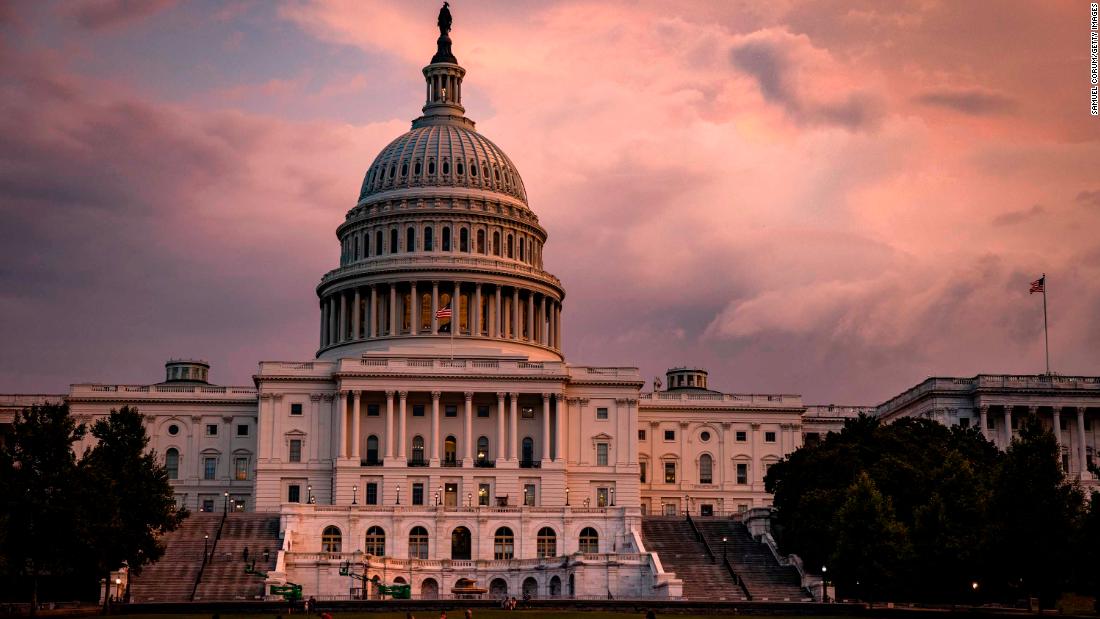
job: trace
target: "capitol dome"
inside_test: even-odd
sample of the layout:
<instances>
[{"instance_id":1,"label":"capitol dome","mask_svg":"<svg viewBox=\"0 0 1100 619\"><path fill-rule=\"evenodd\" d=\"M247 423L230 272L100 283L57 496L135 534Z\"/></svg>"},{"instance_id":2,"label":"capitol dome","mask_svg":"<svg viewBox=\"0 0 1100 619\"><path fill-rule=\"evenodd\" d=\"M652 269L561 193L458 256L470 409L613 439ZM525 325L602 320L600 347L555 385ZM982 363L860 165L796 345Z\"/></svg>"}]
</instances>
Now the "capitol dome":
<instances>
[{"instance_id":1,"label":"capitol dome","mask_svg":"<svg viewBox=\"0 0 1100 619\"><path fill-rule=\"evenodd\" d=\"M477 132L461 103L464 71L451 51L450 34L442 32L432 62L423 69L427 94L421 116L412 121L411 129L385 146L365 172L359 196L336 231L340 244L340 266L324 275L317 288L321 309L320 358L331 359L370 354L503 356L532 361L561 360L561 309L565 293L560 281L543 269L543 248L548 236L528 204L523 182L514 163L497 145Z\"/></svg>"}]
</instances>

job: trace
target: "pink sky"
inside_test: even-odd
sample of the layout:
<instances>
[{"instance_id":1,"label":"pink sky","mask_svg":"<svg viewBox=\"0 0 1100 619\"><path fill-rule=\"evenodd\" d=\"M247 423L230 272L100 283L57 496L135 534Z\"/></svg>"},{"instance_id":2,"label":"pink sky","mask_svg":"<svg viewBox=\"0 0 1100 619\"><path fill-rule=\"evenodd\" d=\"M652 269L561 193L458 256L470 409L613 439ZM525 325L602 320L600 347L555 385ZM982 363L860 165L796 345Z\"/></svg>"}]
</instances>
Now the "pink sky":
<instances>
[{"instance_id":1,"label":"pink sky","mask_svg":"<svg viewBox=\"0 0 1100 619\"><path fill-rule=\"evenodd\" d=\"M1041 297L1027 294L1030 280L1048 273L1052 367L1060 373L1100 375L1100 119L1088 115L1088 2L653 2L452 2L454 52L468 72L463 88L468 116L514 160L523 175L531 205L550 234L545 263L566 284L565 349L570 362L639 366L647 379L677 364L706 366L713 386L728 391L802 393L809 403L875 404L930 375L1043 371ZM153 382L169 356L206 357L215 383L248 383L259 359L310 359L317 344L315 284L339 257L334 230L356 198L363 174L376 153L420 113L423 67L434 53L436 2L335 0L233 3L98 0L58 3L22 2L0 7L0 392L57 392L71 382Z\"/></svg>"}]
</instances>

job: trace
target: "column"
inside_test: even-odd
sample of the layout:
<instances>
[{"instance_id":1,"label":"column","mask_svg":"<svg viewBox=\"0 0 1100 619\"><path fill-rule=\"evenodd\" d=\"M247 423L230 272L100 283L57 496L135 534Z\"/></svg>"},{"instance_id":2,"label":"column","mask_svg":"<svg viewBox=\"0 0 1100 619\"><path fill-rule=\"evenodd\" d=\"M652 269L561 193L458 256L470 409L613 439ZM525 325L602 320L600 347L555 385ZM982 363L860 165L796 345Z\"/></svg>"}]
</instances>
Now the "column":
<instances>
[{"instance_id":1,"label":"column","mask_svg":"<svg viewBox=\"0 0 1100 619\"><path fill-rule=\"evenodd\" d=\"M762 464L761 466L757 459L757 437L760 426L760 423L750 423L750 443L751 447L750 476L750 489L755 490L757 487L757 479L763 480Z\"/></svg>"},{"instance_id":2,"label":"column","mask_svg":"<svg viewBox=\"0 0 1100 619\"><path fill-rule=\"evenodd\" d=\"M502 310L502 288L497 284L495 291L495 312L493 317L492 332L491 336L499 339L502 338L503 329Z\"/></svg>"},{"instance_id":3,"label":"column","mask_svg":"<svg viewBox=\"0 0 1100 619\"><path fill-rule=\"evenodd\" d=\"M413 335L417 335L421 318L419 308L420 303L417 291L417 283L413 280L410 284L410 333Z\"/></svg>"},{"instance_id":4,"label":"column","mask_svg":"<svg viewBox=\"0 0 1100 619\"><path fill-rule=\"evenodd\" d=\"M987 427L988 417L988 413L989 405L981 405L979 408L979 416L980 431L982 435L989 439Z\"/></svg>"},{"instance_id":5,"label":"column","mask_svg":"<svg viewBox=\"0 0 1100 619\"><path fill-rule=\"evenodd\" d=\"M1012 417L1012 406L1006 405L1003 406L1004 414L1004 421L1005 425L1004 432L1004 449L1007 449L1011 443L1012 437L1012 427L1011 423Z\"/></svg>"},{"instance_id":6,"label":"column","mask_svg":"<svg viewBox=\"0 0 1100 619\"><path fill-rule=\"evenodd\" d=\"M336 409L339 419L339 458L348 458L347 442L347 415L345 401L345 393L341 390L338 394Z\"/></svg>"},{"instance_id":7,"label":"column","mask_svg":"<svg viewBox=\"0 0 1100 619\"><path fill-rule=\"evenodd\" d=\"M472 404L473 392L468 391L464 393L465 401L464 435L463 446L463 467L469 467L473 466L472 449Z\"/></svg>"},{"instance_id":8,"label":"column","mask_svg":"<svg viewBox=\"0 0 1100 619\"><path fill-rule=\"evenodd\" d=\"M548 343L547 332L547 299L544 294L541 299L541 304L539 313L538 328L539 333L538 338L539 343L545 345Z\"/></svg>"},{"instance_id":9,"label":"column","mask_svg":"<svg viewBox=\"0 0 1100 619\"><path fill-rule=\"evenodd\" d=\"M392 458L393 453L392 448L393 440L394 418L394 396L395 392L392 390L386 390L386 414L384 444L384 462Z\"/></svg>"},{"instance_id":10,"label":"column","mask_svg":"<svg viewBox=\"0 0 1100 619\"><path fill-rule=\"evenodd\" d=\"M561 312L562 308L560 304L556 304L555 308L556 324L555 331L556 335L556 339L555 348L561 349L562 346L561 327L562 327L561 318Z\"/></svg>"},{"instance_id":11,"label":"column","mask_svg":"<svg viewBox=\"0 0 1100 619\"><path fill-rule=\"evenodd\" d=\"M371 322L369 332L371 338L377 337L378 320L377 317L377 289L375 285L370 285L370 311L369 316Z\"/></svg>"},{"instance_id":12,"label":"column","mask_svg":"<svg viewBox=\"0 0 1100 619\"><path fill-rule=\"evenodd\" d=\"M461 290L461 286L460 282L456 281L454 287L454 291L451 304L452 311L451 326L452 334L456 336L462 334L461 327L461 318L460 314L461 308L460 298Z\"/></svg>"},{"instance_id":13,"label":"column","mask_svg":"<svg viewBox=\"0 0 1100 619\"><path fill-rule=\"evenodd\" d=\"M510 338L516 340L520 339L520 333L519 322L520 318L519 305L519 292L518 288L513 288L512 305L512 310L511 331Z\"/></svg>"},{"instance_id":14,"label":"column","mask_svg":"<svg viewBox=\"0 0 1100 619\"><path fill-rule=\"evenodd\" d=\"M498 401L496 446L494 453L494 459L500 460L504 460L506 456L506 452L505 447L506 443L505 432L505 393L499 391L497 394ZM498 302L500 297L498 293Z\"/></svg>"},{"instance_id":15,"label":"column","mask_svg":"<svg viewBox=\"0 0 1100 619\"><path fill-rule=\"evenodd\" d=\"M1079 457L1079 464L1080 478L1087 479L1089 475L1087 468L1087 454L1085 428L1085 417L1086 407L1076 407L1077 419L1077 430Z\"/></svg>"},{"instance_id":16,"label":"column","mask_svg":"<svg viewBox=\"0 0 1100 619\"><path fill-rule=\"evenodd\" d=\"M535 342L536 340L534 329L534 295L532 291L527 291L527 327L528 341Z\"/></svg>"},{"instance_id":17,"label":"column","mask_svg":"<svg viewBox=\"0 0 1100 619\"><path fill-rule=\"evenodd\" d=\"M398 444L396 451L397 458L401 461L406 461L406 447L407 443L406 430L407 402L408 391L399 391L398 426L398 432L397 436Z\"/></svg>"},{"instance_id":18,"label":"column","mask_svg":"<svg viewBox=\"0 0 1100 619\"><path fill-rule=\"evenodd\" d=\"M567 451L565 440L565 420L566 412L565 401L565 393L557 393L555 397L556 421L556 426L555 430L556 434L556 460L564 463Z\"/></svg>"},{"instance_id":19,"label":"column","mask_svg":"<svg viewBox=\"0 0 1100 619\"><path fill-rule=\"evenodd\" d=\"M351 391L350 394L353 399L352 414L352 457L358 465L361 459L360 443L361 443L361 408L362 391Z\"/></svg>"},{"instance_id":20,"label":"column","mask_svg":"<svg viewBox=\"0 0 1100 619\"><path fill-rule=\"evenodd\" d=\"M397 288L396 283L389 283L389 298L390 296L389 309L389 330L388 335L393 336L397 334Z\"/></svg>"},{"instance_id":21,"label":"column","mask_svg":"<svg viewBox=\"0 0 1100 619\"><path fill-rule=\"evenodd\" d=\"M346 340L347 328L347 296L345 292L341 291L339 294L340 303L339 314L339 334L337 340L338 342L342 342Z\"/></svg>"},{"instance_id":22,"label":"column","mask_svg":"<svg viewBox=\"0 0 1100 619\"><path fill-rule=\"evenodd\" d=\"M328 342L330 345L336 342L337 318L337 311L335 298L331 296L328 300L329 308L329 322L328 326L329 332Z\"/></svg>"},{"instance_id":23,"label":"column","mask_svg":"<svg viewBox=\"0 0 1100 619\"><path fill-rule=\"evenodd\" d=\"M1061 422L1060 418L1061 408L1060 406L1052 406L1052 418L1053 426L1052 430L1058 447L1058 457L1059 465L1061 462L1061 449L1063 443L1061 429Z\"/></svg>"},{"instance_id":24,"label":"column","mask_svg":"<svg viewBox=\"0 0 1100 619\"><path fill-rule=\"evenodd\" d=\"M440 441L439 436L440 427L439 418L439 411L441 391L431 391L432 404L431 438L430 466L439 466L439 455L440 451L439 446Z\"/></svg>"},{"instance_id":25,"label":"column","mask_svg":"<svg viewBox=\"0 0 1100 619\"><path fill-rule=\"evenodd\" d=\"M475 286L475 295L472 326L471 331L471 335L481 335L484 317L482 314L482 300L481 283L477 283Z\"/></svg>"},{"instance_id":26,"label":"column","mask_svg":"<svg viewBox=\"0 0 1100 619\"><path fill-rule=\"evenodd\" d=\"M509 460L515 461L519 458L517 456L518 434L518 398L519 394L514 392L510 394L510 418L509 441Z\"/></svg>"},{"instance_id":27,"label":"column","mask_svg":"<svg viewBox=\"0 0 1100 619\"><path fill-rule=\"evenodd\" d=\"M542 444L541 459L544 463L550 461L550 433L551 429L550 422L550 393L543 393L543 408L542 431Z\"/></svg>"},{"instance_id":28,"label":"column","mask_svg":"<svg viewBox=\"0 0 1100 619\"><path fill-rule=\"evenodd\" d=\"M431 316L431 331L432 335L438 335L438 319L436 314L439 309L439 300L438 281L432 281Z\"/></svg>"},{"instance_id":29,"label":"column","mask_svg":"<svg viewBox=\"0 0 1100 619\"><path fill-rule=\"evenodd\" d=\"M323 301L320 304L320 314L321 318L320 323L320 347L324 348L327 344L327 303Z\"/></svg>"},{"instance_id":30,"label":"column","mask_svg":"<svg viewBox=\"0 0 1100 619\"><path fill-rule=\"evenodd\" d=\"M547 322L547 333L546 344L550 347L554 347L554 341L556 330L554 323L554 308L555 302L551 299L549 303Z\"/></svg>"},{"instance_id":31,"label":"column","mask_svg":"<svg viewBox=\"0 0 1100 619\"><path fill-rule=\"evenodd\" d=\"M361 298L360 294L360 290L357 286L354 291L352 314L352 339L356 340L360 339L360 324L361 320L360 311Z\"/></svg>"}]
</instances>

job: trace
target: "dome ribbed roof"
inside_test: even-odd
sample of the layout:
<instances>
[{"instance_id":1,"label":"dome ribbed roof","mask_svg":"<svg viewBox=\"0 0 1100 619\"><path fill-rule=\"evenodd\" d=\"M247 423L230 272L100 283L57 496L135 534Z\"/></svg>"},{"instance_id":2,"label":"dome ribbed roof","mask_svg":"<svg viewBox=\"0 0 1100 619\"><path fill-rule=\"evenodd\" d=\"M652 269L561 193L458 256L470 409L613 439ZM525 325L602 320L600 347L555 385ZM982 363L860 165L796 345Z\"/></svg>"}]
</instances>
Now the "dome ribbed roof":
<instances>
[{"instance_id":1,"label":"dome ribbed roof","mask_svg":"<svg viewBox=\"0 0 1100 619\"><path fill-rule=\"evenodd\" d=\"M362 203L372 195L403 188L472 188L504 194L517 199L527 206L527 200L522 180L513 163L499 147L472 128L461 122L416 122L411 130L395 139L380 152L366 173L358 202Z\"/></svg>"}]
</instances>

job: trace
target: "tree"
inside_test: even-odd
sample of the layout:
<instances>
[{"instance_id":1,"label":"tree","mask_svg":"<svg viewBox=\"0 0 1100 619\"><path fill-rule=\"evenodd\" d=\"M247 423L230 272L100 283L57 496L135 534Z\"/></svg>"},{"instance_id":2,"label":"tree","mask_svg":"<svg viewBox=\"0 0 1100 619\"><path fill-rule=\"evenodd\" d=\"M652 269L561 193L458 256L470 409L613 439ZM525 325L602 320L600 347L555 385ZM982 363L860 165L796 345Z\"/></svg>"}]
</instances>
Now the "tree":
<instances>
[{"instance_id":1,"label":"tree","mask_svg":"<svg viewBox=\"0 0 1100 619\"><path fill-rule=\"evenodd\" d=\"M73 421L66 404L49 404L25 409L17 414L8 440L0 445L0 543L5 571L28 580L32 615L37 609L40 578L45 575L59 576L72 571L71 553L77 542L73 527L79 506L75 491L76 460L72 445L83 437L85 429ZM21 584L8 580L18 588Z\"/></svg>"},{"instance_id":2,"label":"tree","mask_svg":"<svg viewBox=\"0 0 1100 619\"><path fill-rule=\"evenodd\" d=\"M861 472L846 492L846 499L837 514L836 543L831 559L832 570L830 574L838 589L856 592L858 596L873 600L898 591L903 580L900 576L905 572L911 550L906 527L897 520L891 501L882 495L867 472Z\"/></svg>"},{"instance_id":3,"label":"tree","mask_svg":"<svg viewBox=\"0 0 1100 619\"><path fill-rule=\"evenodd\" d=\"M88 561L99 577L109 577L109 573L126 565L131 574L138 575L144 565L160 558L165 550L158 538L164 533L176 529L187 513L176 507L173 491L164 468L159 463L156 453L147 450L149 440L143 424L143 415L131 407L123 407L93 425L90 432L99 442L83 456L79 466L79 476L84 500L80 502L88 508L81 519L81 529L88 546Z\"/></svg>"}]
</instances>

